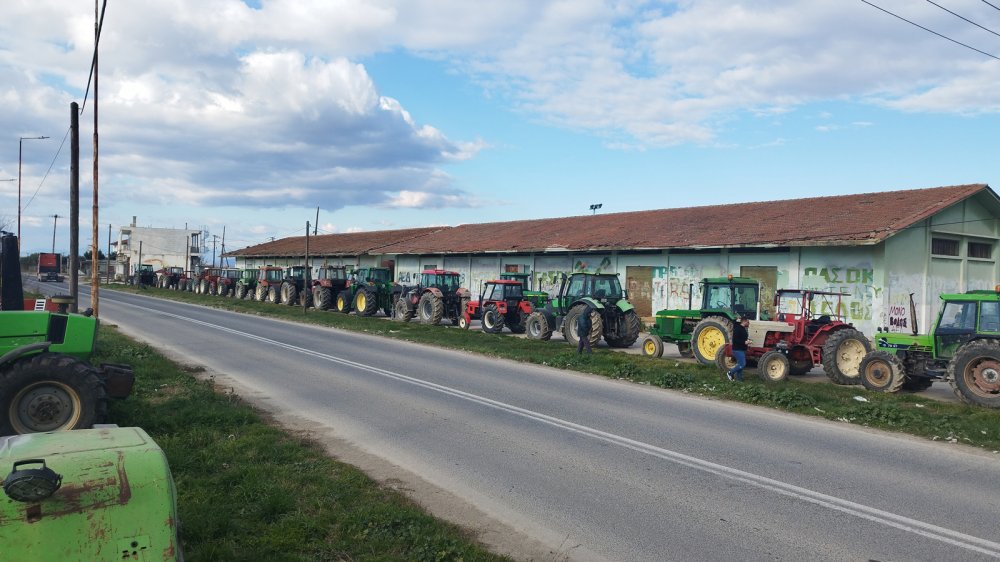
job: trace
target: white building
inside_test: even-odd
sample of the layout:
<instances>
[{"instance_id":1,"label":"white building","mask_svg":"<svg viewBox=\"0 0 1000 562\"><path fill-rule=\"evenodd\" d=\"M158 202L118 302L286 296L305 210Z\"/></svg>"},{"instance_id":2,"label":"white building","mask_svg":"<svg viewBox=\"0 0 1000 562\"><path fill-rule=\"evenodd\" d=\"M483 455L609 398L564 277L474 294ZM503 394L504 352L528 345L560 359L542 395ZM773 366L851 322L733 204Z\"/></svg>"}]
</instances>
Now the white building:
<instances>
[{"instance_id":1,"label":"white building","mask_svg":"<svg viewBox=\"0 0 1000 562\"><path fill-rule=\"evenodd\" d=\"M117 252L117 258L126 273L131 274L139 264L151 264L155 270L171 267L182 267L186 270L194 270L201 262L201 253L202 231L198 229L184 229L141 227L136 225L136 220L134 216L131 225L120 228Z\"/></svg>"}]
</instances>

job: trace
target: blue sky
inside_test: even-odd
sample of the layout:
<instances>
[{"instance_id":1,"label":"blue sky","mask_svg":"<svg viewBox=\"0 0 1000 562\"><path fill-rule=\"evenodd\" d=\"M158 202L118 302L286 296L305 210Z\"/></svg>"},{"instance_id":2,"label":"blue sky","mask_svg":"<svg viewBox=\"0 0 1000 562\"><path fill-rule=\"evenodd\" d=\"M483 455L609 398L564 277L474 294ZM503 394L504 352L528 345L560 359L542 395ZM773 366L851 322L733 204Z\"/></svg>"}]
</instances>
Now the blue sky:
<instances>
[{"instance_id":1,"label":"blue sky","mask_svg":"<svg viewBox=\"0 0 1000 562\"><path fill-rule=\"evenodd\" d=\"M1000 105L1000 60L966 49L855 0L662 1L596 0L478 2L455 0L184 0L111 2L106 15L100 65L101 248L110 223L114 232L137 215L140 226L205 228L211 236L226 233L229 249L303 232L320 205L320 231L330 233L587 214L591 203L602 203L601 213L979 183L1000 184L1000 159L996 155ZM22 246L27 253L51 248L53 214L59 214L56 251L68 248L68 142L59 149L68 126L69 102L82 102L93 44L93 7L68 0L16 0L0 23L0 128L9 136L0 154L0 180L16 178L18 137L48 135L48 140L24 142ZM875 5L999 57L1000 10L981 0L942 0L938 3L988 29L977 28L928 2L873 0ZM92 100L81 117L82 245L89 243ZM0 182L0 225L16 230L17 182Z\"/></svg>"}]
</instances>

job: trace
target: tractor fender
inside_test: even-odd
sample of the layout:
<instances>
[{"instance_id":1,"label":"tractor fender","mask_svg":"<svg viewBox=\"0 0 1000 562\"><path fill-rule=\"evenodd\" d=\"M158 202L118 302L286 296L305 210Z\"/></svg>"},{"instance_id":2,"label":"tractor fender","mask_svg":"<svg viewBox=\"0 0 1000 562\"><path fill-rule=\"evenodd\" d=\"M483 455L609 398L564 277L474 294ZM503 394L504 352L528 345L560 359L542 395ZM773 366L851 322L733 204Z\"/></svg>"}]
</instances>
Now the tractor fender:
<instances>
[{"instance_id":1,"label":"tractor fender","mask_svg":"<svg viewBox=\"0 0 1000 562\"><path fill-rule=\"evenodd\" d=\"M616 305L622 313L624 313L634 309L634 306L628 301L624 299L620 299Z\"/></svg>"},{"instance_id":2,"label":"tractor fender","mask_svg":"<svg viewBox=\"0 0 1000 562\"><path fill-rule=\"evenodd\" d=\"M570 308L579 304L586 304L593 308L598 310L602 310L606 307L597 300L589 297L584 297L573 302Z\"/></svg>"},{"instance_id":3,"label":"tractor fender","mask_svg":"<svg viewBox=\"0 0 1000 562\"><path fill-rule=\"evenodd\" d=\"M468 289L460 287L456 290L457 295L461 298L471 298L471 293Z\"/></svg>"},{"instance_id":4,"label":"tractor fender","mask_svg":"<svg viewBox=\"0 0 1000 562\"><path fill-rule=\"evenodd\" d=\"M1 356L0 357L0 367L16 360L23 356L47 351L51 344L51 342L40 342L26 345L14 349Z\"/></svg>"},{"instance_id":5,"label":"tractor fender","mask_svg":"<svg viewBox=\"0 0 1000 562\"><path fill-rule=\"evenodd\" d=\"M431 287L427 289L426 288L425 292L431 292L434 296L438 298L442 298L443 296L442 292L437 288L433 287Z\"/></svg>"}]
</instances>

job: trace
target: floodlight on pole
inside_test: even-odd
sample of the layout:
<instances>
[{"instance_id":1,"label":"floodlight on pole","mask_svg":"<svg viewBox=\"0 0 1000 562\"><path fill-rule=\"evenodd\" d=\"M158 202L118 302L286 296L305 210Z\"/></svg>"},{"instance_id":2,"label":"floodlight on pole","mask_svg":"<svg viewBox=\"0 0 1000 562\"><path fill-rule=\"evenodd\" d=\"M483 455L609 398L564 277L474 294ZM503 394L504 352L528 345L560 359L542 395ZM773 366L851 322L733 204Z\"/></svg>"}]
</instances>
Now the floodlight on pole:
<instances>
[{"instance_id":1,"label":"floodlight on pole","mask_svg":"<svg viewBox=\"0 0 1000 562\"><path fill-rule=\"evenodd\" d=\"M592 214L596 214L596 210L601 209L603 204L599 203L597 204L591 204L589 208L592 212Z\"/></svg>"},{"instance_id":2,"label":"floodlight on pole","mask_svg":"<svg viewBox=\"0 0 1000 562\"><path fill-rule=\"evenodd\" d=\"M46 136L40 136L36 137L19 137L19 149L18 182L18 211L17 215L18 231L18 249L20 254L21 232L21 175L22 165L23 143L24 140L40 140L50 138Z\"/></svg>"}]
</instances>

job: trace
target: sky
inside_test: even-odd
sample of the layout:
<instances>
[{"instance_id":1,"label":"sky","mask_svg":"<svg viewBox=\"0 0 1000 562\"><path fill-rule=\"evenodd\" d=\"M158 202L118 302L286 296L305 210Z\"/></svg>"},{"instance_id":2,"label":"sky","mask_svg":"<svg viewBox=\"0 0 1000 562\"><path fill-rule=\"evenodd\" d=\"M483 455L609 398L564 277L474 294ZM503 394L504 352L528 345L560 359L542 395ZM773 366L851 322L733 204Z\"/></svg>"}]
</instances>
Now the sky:
<instances>
[{"instance_id":1,"label":"sky","mask_svg":"<svg viewBox=\"0 0 1000 562\"><path fill-rule=\"evenodd\" d=\"M81 252L91 244L94 108L98 124L99 248L135 217L139 226L201 229L228 251L305 232L307 220L322 234L583 215L599 202L599 214L981 183L1000 184L1000 0L693 0L669 1L621 0L107 0L100 40L97 103L88 84L94 47L95 5L78 0L5 0L0 34L0 227L17 232L19 151L22 254L53 249L64 254L69 248L70 103L80 103Z\"/></svg>"}]
</instances>

